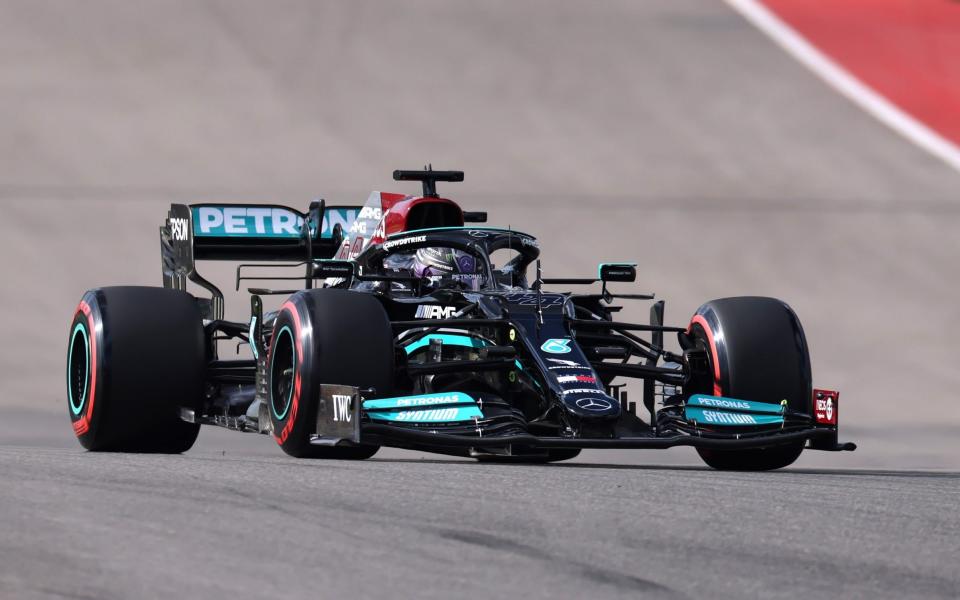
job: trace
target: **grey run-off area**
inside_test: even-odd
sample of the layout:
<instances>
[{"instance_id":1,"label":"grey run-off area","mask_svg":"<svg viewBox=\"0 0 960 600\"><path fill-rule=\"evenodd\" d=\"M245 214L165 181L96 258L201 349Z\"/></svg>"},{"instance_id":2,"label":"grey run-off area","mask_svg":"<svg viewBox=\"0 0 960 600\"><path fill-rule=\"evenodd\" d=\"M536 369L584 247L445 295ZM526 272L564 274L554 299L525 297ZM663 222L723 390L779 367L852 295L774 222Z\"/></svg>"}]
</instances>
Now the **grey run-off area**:
<instances>
[{"instance_id":1,"label":"grey run-off area","mask_svg":"<svg viewBox=\"0 0 960 600\"><path fill-rule=\"evenodd\" d=\"M0 529L0 597L302 596L309 592L367 597L389 585L405 596L521 594L528 596L740 595L957 596L957 518L960 413L954 396L960 382L955 356L960 177L839 97L720 3L672 0L610 3L532 2L61 2L1 0L0 13L0 257L2 261L0 376ZM67 329L72 310L85 288L115 284L160 284L157 230L170 202L221 200L305 205L318 195L334 203L362 203L371 189L415 191L388 179L392 170L425 164L466 170L466 182L440 188L466 207L541 237L548 276L589 276L599 261L637 259L641 289L667 299L667 320L683 325L702 300L756 293L787 299L806 325L817 385L841 390L842 437L861 444L854 454L806 453L791 474L727 475L700 470L693 451L585 453L574 464L540 469L423 461L420 454L392 452L362 464L301 463L285 458L270 439L204 430L197 448L183 457L98 456L82 453L72 438L62 399ZM945 469L940 475L813 472L821 469ZM228 316L243 320L247 302L229 297ZM208 270L229 288L231 268L214 264ZM643 304L625 310L624 319L646 319Z\"/></svg>"}]
</instances>

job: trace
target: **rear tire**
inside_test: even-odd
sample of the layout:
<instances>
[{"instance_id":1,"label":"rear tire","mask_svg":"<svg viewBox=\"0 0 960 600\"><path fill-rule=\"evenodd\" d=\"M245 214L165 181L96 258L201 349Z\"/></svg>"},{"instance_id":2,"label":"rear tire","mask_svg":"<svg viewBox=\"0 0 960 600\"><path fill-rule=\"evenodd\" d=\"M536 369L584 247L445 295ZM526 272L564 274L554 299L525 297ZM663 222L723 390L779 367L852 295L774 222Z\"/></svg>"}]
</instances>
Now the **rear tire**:
<instances>
[{"instance_id":1,"label":"rear tire","mask_svg":"<svg viewBox=\"0 0 960 600\"><path fill-rule=\"evenodd\" d=\"M791 409L812 414L812 382L809 355L804 333L798 318L788 305L777 299L760 297L736 297L710 301L699 308L690 325L692 336L707 350L712 379L689 391L776 404L785 398ZM707 465L717 470L763 471L783 468L793 463L803 451L803 441L788 444L748 450L696 450Z\"/></svg>"},{"instance_id":2,"label":"rear tire","mask_svg":"<svg viewBox=\"0 0 960 600\"><path fill-rule=\"evenodd\" d=\"M384 309L377 299L368 294L338 289L318 289L298 292L283 304L274 326L268 359L269 406L274 437L285 452L293 457L359 460L371 457L379 450L379 446L367 445L329 447L310 445L310 436L315 433L320 384L337 384L376 389L377 395L388 396L392 390L394 374L394 345L391 325Z\"/></svg>"},{"instance_id":3,"label":"rear tire","mask_svg":"<svg viewBox=\"0 0 960 600\"><path fill-rule=\"evenodd\" d=\"M79 304L70 329L67 363L68 413L79 441L87 450L154 453L181 453L193 446L200 426L180 420L180 407L199 410L202 402L205 343L202 319L194 298L181 290L133 286L99 288L87 292Z\"/></svg>"}]
</instances>

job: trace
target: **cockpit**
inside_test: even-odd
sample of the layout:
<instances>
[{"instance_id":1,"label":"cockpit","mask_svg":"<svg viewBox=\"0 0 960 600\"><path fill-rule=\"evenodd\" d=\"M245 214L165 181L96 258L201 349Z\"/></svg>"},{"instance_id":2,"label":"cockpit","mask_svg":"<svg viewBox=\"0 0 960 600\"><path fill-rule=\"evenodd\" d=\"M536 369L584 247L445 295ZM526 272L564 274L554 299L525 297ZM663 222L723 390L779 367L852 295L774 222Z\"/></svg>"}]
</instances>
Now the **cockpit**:
<instances>
[{"instance_id":1,"label":"cockpit","mask_svg":"<svg viewBox=\"0 0 960 600\"><path fill-rule=\"evenodd\" d=\"M356 259L363 273L384 275L394 290L419 288L423 293L439 289L452 289L468 291L529 289L525 270L539 256L539 248L533 236L509 230L468 228L455 227L407 232L390 236L383 244L369 249Z\"/></svg>"}]
</instances>

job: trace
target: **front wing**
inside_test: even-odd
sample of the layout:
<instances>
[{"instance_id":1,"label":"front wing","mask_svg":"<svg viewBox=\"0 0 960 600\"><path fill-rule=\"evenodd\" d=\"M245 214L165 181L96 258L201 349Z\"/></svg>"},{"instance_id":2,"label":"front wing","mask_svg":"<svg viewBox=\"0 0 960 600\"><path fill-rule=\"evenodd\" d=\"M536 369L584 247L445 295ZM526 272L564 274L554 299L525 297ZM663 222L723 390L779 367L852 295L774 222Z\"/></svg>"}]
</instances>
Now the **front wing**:
<instances>
[{"instance_id":1,"label":"front wing","mask_svg":"<svg viewBox=\"0 0 960 600\"><path fill-rule=\"evenodd\" d=\"M385 446L435 448L439 451L455 449L522 447L526 449L663 449L680 446L719 450L737 450L769 447L804 441L809 448L828 451L851 451L856 449L856 444L837 442L838 430L835 417L832 424L817 423L814 417L805 426L794 420L789 428L773 429L767 428L751 431L741 428L729 433L716 430L634 430L629 434L617 437L545 437L514 430L503 434L486 434L479 425L478 412L468 395L460 393L447 393L388 399L364 400L358 388L335 385L322 385L317 417L317 430L310 443L321 445L352 445L361 443ZM458 424L456 434L443 431L444 427L432 425L440 415ZM478 424L472 432L470 422Z\"/></svg>"}]
</instances>

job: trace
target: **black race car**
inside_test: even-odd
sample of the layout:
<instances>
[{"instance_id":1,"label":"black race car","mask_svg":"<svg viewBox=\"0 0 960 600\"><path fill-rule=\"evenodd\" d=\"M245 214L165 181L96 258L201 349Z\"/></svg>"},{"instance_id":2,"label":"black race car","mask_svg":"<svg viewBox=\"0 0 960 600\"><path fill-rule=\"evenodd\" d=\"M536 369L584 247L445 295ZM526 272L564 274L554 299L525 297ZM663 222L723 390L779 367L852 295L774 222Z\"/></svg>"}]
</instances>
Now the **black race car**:
<instances>
[{"instance_id":1,"label":"black race car","mask_svg":"<svg viewBox=\"0 0 960 600\"><path fill-rule=\"evenodd\" d=\"M695 447L707 465L720 469L764 470L789 466L804 449L854 450L853 443L838 444L838 392L813 388L808 350L799 319L785 302L763 297L724 298L703 304L686 327L664 326L664 301L653 302L648 323L616 322L619 301L653 301L653 295L615 293L609 284L636 281L634 264L600 264L596 279L542 278L537 239L519 231L481 226L486 214L469 212L436 194L437 181L463 181L462 171L395 171L394 179L422 181L421 196L374 192L364 206L330 206L315 201L305 213L277 205L174 204L160 232L164 287L106 287L85 293L71 325L67 363L68 407L74 430L83 447L94 450L179 453L192 447L202 423L273 435L283 450L296 458L364 459L389 446L500 461L545 462L573 458L584 448L640 448ZM224 294L196 270L201 260L237 260L236 286L253 279L292 289L251 288L251 317L246 323L224 320ZM223 359L220 352L248 343L252 359ZM638 380L639 404L628 399L625 380ZM680 351L668 351L663 336L677 335ZM187 292L188 281L207 293L200 297ZM277 297L278 310L266 311L264 301ZM584 292L557 292L557 286L576 286Z\"/></svg>"}]
</instances>

